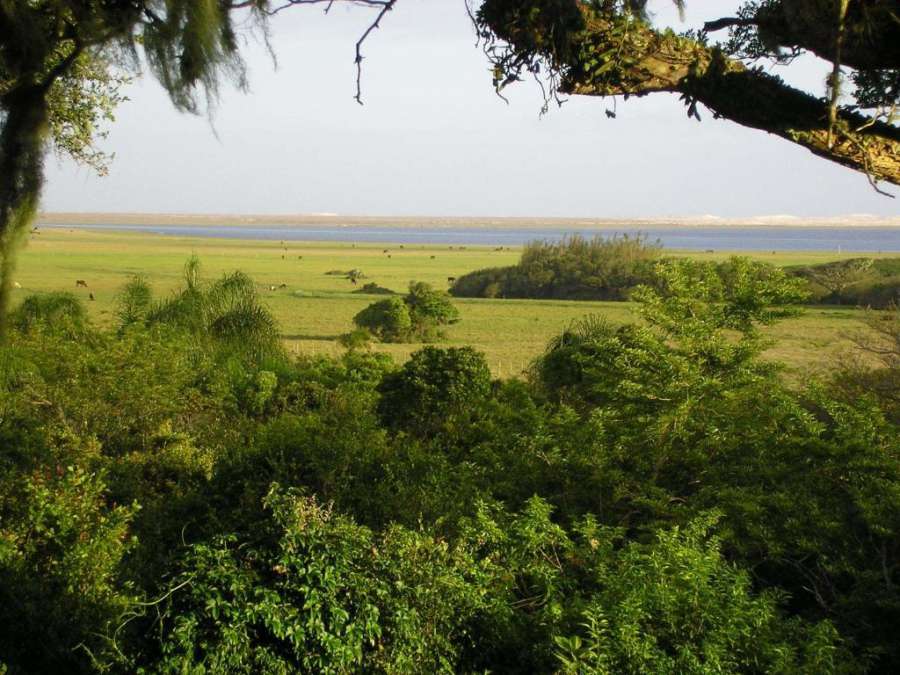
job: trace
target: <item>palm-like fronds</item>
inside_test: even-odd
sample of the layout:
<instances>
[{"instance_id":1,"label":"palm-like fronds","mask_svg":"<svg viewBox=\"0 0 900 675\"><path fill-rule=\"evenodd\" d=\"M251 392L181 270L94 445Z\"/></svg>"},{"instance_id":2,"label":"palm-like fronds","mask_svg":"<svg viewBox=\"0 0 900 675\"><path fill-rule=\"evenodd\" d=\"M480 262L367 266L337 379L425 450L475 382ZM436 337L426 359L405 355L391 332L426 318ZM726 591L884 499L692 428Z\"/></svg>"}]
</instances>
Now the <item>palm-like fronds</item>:
<instances>
[{"instance_id":1,"label":"palm-like fronds","mask_svg":"<svg viewBox=\"0 0 900 675\"><path fill-rule=\"evenodd\" d=\"M146 312L145 319L148 324L167 325L227 346L229 351L238 352L254 358L264 358L276 355L281 351L279 326L273 315L261 302L252 279L241 271L232 272L209 284L202 281L200 261L193 255L184 266L184 287L169 298L155 305Z\"/></svg>"},{"instance_id":2,"label":"palm-like fronds","mask_svg":"<svg viewBox=\"0 0 900 675\"><path fill-rule=\"evenodd\" d=\"M82 333L87 324L87 314L85 308L76 296L67 292L51 292L28 296L10 317L12 326L24 332L39 328L72 335Z\"/></svg>"},{"instance_id":3,"label":"palm-like fronds","mask_svg":"<svg viewBox=\"0 0 900 675\"><path fill-rule=\"evenodd\" d=\"M145 321L152 304L152 289L144 277L137 274L121 290L117 297L116 315L122 327Z\"/></svg>"}]
</instances>

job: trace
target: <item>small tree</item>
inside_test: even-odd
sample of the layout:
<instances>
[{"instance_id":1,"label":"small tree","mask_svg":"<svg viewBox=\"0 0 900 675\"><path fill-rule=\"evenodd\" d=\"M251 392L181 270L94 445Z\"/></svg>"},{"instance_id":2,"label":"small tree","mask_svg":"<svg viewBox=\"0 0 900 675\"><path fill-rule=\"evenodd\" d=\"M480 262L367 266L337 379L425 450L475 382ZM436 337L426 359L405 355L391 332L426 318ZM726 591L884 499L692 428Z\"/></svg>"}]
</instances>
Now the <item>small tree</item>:
<instances>
[{"instance_id":1,"label":"small tree","mask_svg":"<svg viewBox=\"0 0 900 675\"><path fill-rule=\"evenodd\" d=\"M234 352L254 358L277 357L282 354L279 327L276 319L259 298L255 284L250 277L239 271L227 274L215 282L207 283L201 279L199 258L191 257L186 264L183 273L184 287L166 300L153 305L149 304L151 293L149 287L144 288L138 280L133 280L121 291L119 313L124 325L133 317L149 325L163 324L197 336L210 339Z\"/></svg>"},{"instance_id":2,"label":"small tree","mask_svg":"<svg viewBox=\"0 0 900 675\"><path fill-rule=\"evenodd\" d=\"M153 297L152 289L144 277L140 275L136 275L122 288L118 295L117 300L116 314L122 327L143 322L151 308Z\"/></svg>"},{"instance_id":3,"label":"small tree","mask_svg":"<svg viewBox=\"0 0 900 675\"><path fill-rule=\"evenodd\" d=\"M408 307L402 298L395 297L388 298L371 304L356 315L353 320L357 327L368 330L375 336L385 342L402 342L410 338L412 330L412 321Z\"/></svg>"},{"instance_id":4,"label":"small tree","mask_svg":"<svg viewBox=\"0 0 900 675\"><path fill-rule=\"evenodd\" d=\"M408 294L403 298L391 297L368 306L354 317L354 322L357 327L366 329L384 342L407 342L417 339L427 343L440 337L440 327L459 322L459 312L451 303L447 294L436 290L424 282L411 282Z\"/></svg>"},{"instance_id":5,"label":"small tree","mask_svg":"<svg viewBox=\"0 0 900 675\"><path fill-rule=\"evenodd\" d=\"M67 292L51 292L28 296L11 316L11 322L14 327L24 332L32 330L41 329L72 335L77 335L83 332L87 324L87 317L86 310L77 297Z\"/></svg>"},{"instance_id":6,"label":"small tree","mask_svg":"<svg viewBox=\"0 0 900 675\"><path fill-rule=\"evenodd\" d=\"M478 409L479 403L487 398L491 389L491 375L483 354L469 347L442 349L434 347L426 347L414 353L401 370L385 376L378 388L382 396L377 410L385 426L403 429L419 435L431 433Z\"/></svg>"},{"instance_id":7,"label":"small tree","mask_svg":"<svg viewBox=\"0 0 900 675\"><path fill-rule=\"evenodd\" d=\"M404 299L409 309L415 332L424 341L430 341L439 336L440 327L459 322L459 313L456 307L450 302L449 297L445 292L436 290L426 283L422 282L412 282L409 287L409 293Z\"/></svg>"},{"instance_id":8,"label":"small tree","mask_svg":"<svg viewBox=\"0 0 900 675\"><path fill-rule=\"evenodd\" d=\"M834 298L840 303L841 295L846 288L856 282L861 280L872 267L874 260L870 258L856 258L837 262L812 269L810 275L813 280L827 289Z\"/></svg>"}]
</instances>

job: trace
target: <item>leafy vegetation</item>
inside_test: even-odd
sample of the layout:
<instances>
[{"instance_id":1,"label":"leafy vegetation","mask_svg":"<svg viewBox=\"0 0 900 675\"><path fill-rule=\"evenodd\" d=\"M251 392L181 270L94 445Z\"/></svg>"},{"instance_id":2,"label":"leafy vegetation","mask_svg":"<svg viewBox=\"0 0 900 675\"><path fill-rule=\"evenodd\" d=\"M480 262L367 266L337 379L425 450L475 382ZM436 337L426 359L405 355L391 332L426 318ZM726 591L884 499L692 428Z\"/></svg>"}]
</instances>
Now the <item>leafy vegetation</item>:
<instances>
[{"instance_id":1,"label":"leafy vegetation","mask_svg":"<svg viewBox=\"0 0 900 675\"><path fill-rule=\"evenodd\" d=\"M512 267L483 269L458 278L451 288L450 293L459 297L575 299L580 300L624 300L633 288L651 280L653 265L660 255L661 248L655 244L649 244L644 237L615 236L610 238L596 237L588 239L575 235L558 242L538 241L526 244L519 264Z\"/></svg>"},{"instance_id":2,"label":"leafy vegetation","mask_svg":"<svg viewBox=\"0 0 900 675\"><path fill-rule=\"evenodd\" d=\"M365 308L354 317L353 321L358 328L366 330L379 339L386 342L431 342L441 337L441 328L459 321L459 312L452 304L445 293L437 291L424 282L411 282L407 296L401 298L393 296L377 302Z\"/></svg>"},{"instance_id":3,"label":"leafy vegetation","mask_svg":"<svg viewBox=\"0 0 900 675\"><path fill-rule=\"evenodd\" d=\"M808 281L811 294L811 301L824 304L851 305L883 309L900 301L900 258L852 258L817 265L790 267L790 272Z\"/></svg>"},{"instance_id":4,"label":"leafy vegetation","mask_svg":"<svg viewBox=\"0 0 900 675\"><path fill-rule=\"evenodd\" d=\"M660 259L661 248L646 243L643 238L616 237L609 239L598 237L588 241L575 235L558 243L534 242L527 244L518 265L483 269L459 277L450 289L452 295L460 297L554 299L585 300L627 300L639 285L655 285L655 265ZM900 258L846 258L817 264L788 266L786 272L806 282L810 303L859 306L883 309L900 301ZM731 272L728 262L719 263L719 274L726 278ZM764 273L761 266L757 273ZM770 273L776 273L773 265Z\"/></svg>"},{"instance_id":5,"label":"leafy vegetation","mask_svg":"<svg viewBox=\"0 0 900 675\"><path fill-rule=\"evenodd\" d=\"M376 283L370 281L352 293L358 294L379 295L394 295L395 293L391 289L380 286Z\"/></svg>"},{"instance_id":6,"label":"leafy vegetation","mask_svg":"<svg viewBox=\"0 0 900 675\"><path fill-rule=\"evenodd\" d=\"M802 281L743 258L719 266L691 261L658 262L653 285L634 290L643 322L619 326L587 318L553 340L523 380L492 381L483 356L471 349L425 347L400 368L384 355L352 348L336 359L246 348L267 342L268 324L242 320L240 334L209 328L254 300L248 285L201 281L196 263L189 263L180 291L162 302L149 300L144 284L134 280L121 293L120 325L98 330L86 319L77 333L65 322L42 321L16 328L0 352L0 616L0 660L10 672L224 672L892 672L900 663L893 627L900 618L900 446L890 387L860 395L869 381L896 382L895 314L872 314L885 329L865 345L886 355L876 367L855 366L856 388L843 376L790 388L760 355L767 345L760 328L791 314L802 296Z\"/></svg>"}]
</instances>

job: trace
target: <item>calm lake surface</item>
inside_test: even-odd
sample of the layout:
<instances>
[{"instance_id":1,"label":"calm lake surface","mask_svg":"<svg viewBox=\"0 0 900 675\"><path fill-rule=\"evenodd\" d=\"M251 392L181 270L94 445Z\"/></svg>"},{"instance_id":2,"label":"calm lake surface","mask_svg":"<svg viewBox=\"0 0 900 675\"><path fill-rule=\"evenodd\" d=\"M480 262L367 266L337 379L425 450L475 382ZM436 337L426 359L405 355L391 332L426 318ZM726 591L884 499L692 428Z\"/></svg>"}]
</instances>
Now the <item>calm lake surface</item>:
<instances>
[{"instance_id":1,"label":"calm lake surface","mask_svg":"<svg viewBox=\"0 0 900 675\"><path fill-rule=\"evenodd\" d=\"M639 233L659 242L667 248L695 250L747 250L877 252L900 252L900 228L834 227L671 227L667 228L567 230L551 229L404 227L381 227L322 225L284 226L216 226L106 225L40 225L48 229L77 229L134 232L183 237L201 237L256 240L452 245L518 246L533 240L558 240L567 235L578 234L588 237L596 235L609 236L626 233L633 235Z\"/></svg>"}]
</instances>

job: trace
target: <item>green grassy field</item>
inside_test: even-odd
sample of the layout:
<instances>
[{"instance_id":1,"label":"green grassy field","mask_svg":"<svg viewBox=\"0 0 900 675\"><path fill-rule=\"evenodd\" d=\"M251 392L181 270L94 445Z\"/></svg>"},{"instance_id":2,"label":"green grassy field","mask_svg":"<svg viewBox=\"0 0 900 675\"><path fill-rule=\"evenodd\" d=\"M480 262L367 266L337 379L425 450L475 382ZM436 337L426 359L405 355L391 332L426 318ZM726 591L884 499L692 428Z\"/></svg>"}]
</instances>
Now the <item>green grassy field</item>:
<instances>
[{"instance_id":1,"label":"green grassy field","mask_svg":"<svg viewBox=\"0 0 900 675\"><path fill-rule=\"evenodd\" d=\"M21 257L15 280L22 287L15 291L14 303L32 292L67 289L84 298L94 320L101 324L111 322L117 290L134 274L144 274L160 298L179 286L183 264L192 253L199 256L207 279L238 268L257 280L262 294L280 322L288 348L296 352L339 354L336 337L352 328L352 316L376 298L355 294L351 281L327 272L360 269L367 277L360 283L372 282L402 292L411 280L425 281L439 288L448 288L448 279L480 268L515 264L521 252L516 248L469 247L312 243L169 237L146 234L43 229L31 237ZM543 348L548 339L574 319L589 313L601 314L616 322L633 318L629 303L469 299L456 300L463 320L449 329L445 345L471 345L485 353L494 375L507 376L520 372ZM852 346L846 335L862 329L859 309L809 308L803 316L785 322L769 330L776 343L768 355L786 362L795 376L829 366ZM751 256L779 265L811 264L838 259L835 253L768 252ZM377 345L401 360L420 345ZM723 259L730 252L684 253L700 259ZM77 279L85 280L89 288L75 288ZM272 291L269 287L283 284L288 287Z\"/></svg>"}]
</instances>

